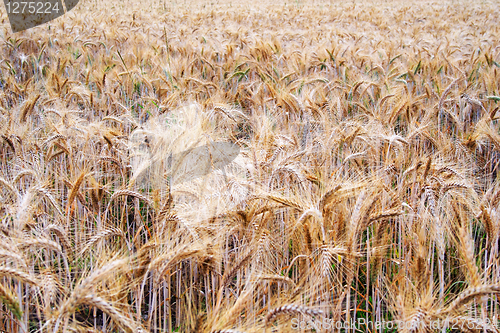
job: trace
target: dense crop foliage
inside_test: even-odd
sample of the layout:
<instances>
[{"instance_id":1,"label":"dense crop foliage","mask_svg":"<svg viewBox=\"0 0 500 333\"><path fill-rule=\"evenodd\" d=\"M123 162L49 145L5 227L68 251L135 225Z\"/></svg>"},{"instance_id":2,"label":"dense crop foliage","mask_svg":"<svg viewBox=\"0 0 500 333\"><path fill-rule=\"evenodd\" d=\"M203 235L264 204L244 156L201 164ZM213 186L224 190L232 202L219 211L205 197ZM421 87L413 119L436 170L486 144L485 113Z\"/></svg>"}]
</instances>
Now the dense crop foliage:
<instances>
[{"instance_id":1,"label":"dense crop foliage","mask_svg":"<svg viewBox=\"0 0 500 333\"><path fill-rule=\"evenodd\" d=\"M14 332L290 332L304 324L317 324L316 331L329 331L324 323L357 323L360 331L383 331L362 322L403 321L400 331L440 331L446 321L458 331L496 331L500 286L500 188L497 177L500 160L499 106L500 98L500 20L497 3L485 1L425 1L267 2L140 2L82 0L75 10L48 24L16 34L10 33L4 12L0 36L0 331ZM241 153L230 165L194 179L172 167L170 155L215 142L237 143Z\"/></svg>"}]
</instances>

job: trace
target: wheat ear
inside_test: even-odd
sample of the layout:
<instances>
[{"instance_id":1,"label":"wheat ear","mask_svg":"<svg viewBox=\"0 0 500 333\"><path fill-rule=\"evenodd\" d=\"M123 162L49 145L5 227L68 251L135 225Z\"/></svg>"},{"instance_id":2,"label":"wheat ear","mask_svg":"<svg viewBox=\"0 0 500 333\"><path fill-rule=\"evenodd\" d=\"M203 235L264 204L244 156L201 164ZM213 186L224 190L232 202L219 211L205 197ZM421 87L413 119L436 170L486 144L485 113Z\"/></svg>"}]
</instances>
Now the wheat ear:
<instances>
[{"instance_id":1,"label":"wheat ear","mask_svg":"<svg viewBox=\"0 0 500 333\"><path fill-rule=\"evenodd\" d=\"M311 316L315 316L323 313L321 310L313 309L304 306L289 304L274 309L270 311L267 315L265 319L265 323L267 324L269 323L278 316L284 314L290 315L293 314L305 314Z\"/></svg>"},{"instance_id":2,"label":"wheat ear","mask_svg":"<svg viewBox=\"0 0 500 333\"><path fill-rule=\"evenodd\" d=\"M0 300L19 320L22 318L23 313L18 302L16 298L10 290L1 284L0 285Z\"/></svg>"}]
</instances>

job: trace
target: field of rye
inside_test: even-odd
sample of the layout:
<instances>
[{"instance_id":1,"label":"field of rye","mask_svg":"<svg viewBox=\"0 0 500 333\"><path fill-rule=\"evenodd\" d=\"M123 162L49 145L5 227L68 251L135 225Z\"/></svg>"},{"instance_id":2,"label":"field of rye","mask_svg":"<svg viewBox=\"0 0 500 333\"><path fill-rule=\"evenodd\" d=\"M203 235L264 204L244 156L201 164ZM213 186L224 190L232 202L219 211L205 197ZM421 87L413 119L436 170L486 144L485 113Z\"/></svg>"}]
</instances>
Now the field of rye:
<instances>
[{"instance_id":1,"label":"field of rye","mask_svg":"<svg viewBox=\"0 0 500 333\"><path fill-rule=\"evenodd\" d=\"M0 332L202 332L331 332L321 323L380 322L401 321L403 332L497 332L500 286L500 187L498 183L500 156L500 18L497 1L273 1L150 1L142 2L81 0L76 9L53 22L12 35L4 10L0 32ZM218 142L234 143L240 153L230 164L194 178L170 166L169 156ZM383 332L382 328L363 324L340 331Z\"/></svg>"}]
</instances>

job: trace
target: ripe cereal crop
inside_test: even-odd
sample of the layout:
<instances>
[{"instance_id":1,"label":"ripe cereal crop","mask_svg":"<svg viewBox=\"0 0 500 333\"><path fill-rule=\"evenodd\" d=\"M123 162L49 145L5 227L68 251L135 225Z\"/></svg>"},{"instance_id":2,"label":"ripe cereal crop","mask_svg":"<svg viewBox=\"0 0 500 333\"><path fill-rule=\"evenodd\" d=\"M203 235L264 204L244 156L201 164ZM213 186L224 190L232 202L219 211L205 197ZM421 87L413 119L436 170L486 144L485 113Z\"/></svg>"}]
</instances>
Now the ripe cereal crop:
<instances>
[{"instance_id":1,"label":"ripe cereal crop","mask_svg":"<svg viewBox=\"0 0 500 333\"><path fill-rule=\"evenodd\" d=\"M485 0L247 1L81 0L71 12L43 25L12 34L6 12L1 12L0 54L0 332L194 332L384 332L377 323L399 323L401 332L498 331L500 284L500 127L500 19L497 2Z\"/></svg>"}]
</instances>

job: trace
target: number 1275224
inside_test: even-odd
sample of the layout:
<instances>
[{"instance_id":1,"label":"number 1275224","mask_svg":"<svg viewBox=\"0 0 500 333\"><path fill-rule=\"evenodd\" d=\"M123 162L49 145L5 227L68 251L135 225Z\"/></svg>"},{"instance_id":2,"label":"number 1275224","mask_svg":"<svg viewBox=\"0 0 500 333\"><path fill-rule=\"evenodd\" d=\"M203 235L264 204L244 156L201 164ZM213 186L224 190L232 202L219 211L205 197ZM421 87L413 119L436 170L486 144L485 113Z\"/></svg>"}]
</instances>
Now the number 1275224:
<instances>
[{"instance_id":1,"label":"number 1275224","mask_svg":"<svg viewBox=\"0 0 500 333\"><path fill-rule=\"evenodd\" d=\"M53 2L55 3L50 2L36 1L15 1L11 2L6 2L5 4L8 14L48 14L59 13L60 10L58 2Z\"/></svg>"}]
</instances>

